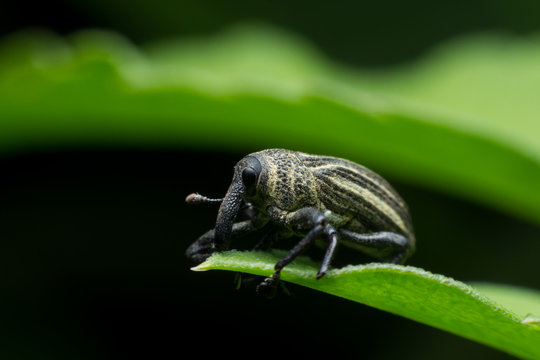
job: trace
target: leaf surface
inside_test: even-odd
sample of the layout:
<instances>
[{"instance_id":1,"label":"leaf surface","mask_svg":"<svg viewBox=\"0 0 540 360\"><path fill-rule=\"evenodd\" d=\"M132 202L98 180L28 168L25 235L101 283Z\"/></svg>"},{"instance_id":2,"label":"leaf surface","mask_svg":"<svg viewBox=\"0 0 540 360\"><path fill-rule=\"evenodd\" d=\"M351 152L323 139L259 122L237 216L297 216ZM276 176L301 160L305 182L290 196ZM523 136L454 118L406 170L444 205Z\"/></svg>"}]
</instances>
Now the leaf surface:
<instances>
[{"instance_id":1,"label":"leaf surface","mask_svg":"<svg viewBox=\"0 0 540 360\"><path fill-rule=\"evenodd\" d=\"M357 302L420 322L493 347L522 358L531 359L540 359L540 325L522 323L523 317L519 316L476 291L473 287L447 277L431 273L416 267L378 263L352 266L331 270L321 280L316 280L317 265L306 258L300 258L283 269L281 279ZM272 274L274 265L284 253L275 251L271 253L230 251L214 254L203 263L193 269L199 271L219 269L268 276ZM537 298L540 294L529 290ZM488 294L487 285L484 289Z\"/></svg>"}]
</instances>

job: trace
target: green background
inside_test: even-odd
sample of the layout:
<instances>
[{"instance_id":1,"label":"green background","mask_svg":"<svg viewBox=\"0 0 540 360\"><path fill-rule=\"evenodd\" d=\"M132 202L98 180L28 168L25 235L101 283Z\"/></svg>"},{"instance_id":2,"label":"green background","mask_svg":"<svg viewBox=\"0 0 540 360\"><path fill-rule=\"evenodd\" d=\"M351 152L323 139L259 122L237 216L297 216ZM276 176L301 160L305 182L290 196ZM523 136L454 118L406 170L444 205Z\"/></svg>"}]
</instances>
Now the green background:
<instances>
[{"instance_id":1,"label":"green background","mask_svg":"<svg viewBox=\"0 0 540 360\"><path fill-rule=\"evenodd\" d=\"M463 281L488 281L540 289L538 270L539 238L535 162L536 147L535 68L521 59L536 59L535 45L528 47L540 25L536 18L540 5L530 2L293 2L204 2L172 1L149 2L59 1L43 3L8 2L0 14L2 36L37 27L65 36L82 29L99 28L114 31L145 50L160 41L226 34L237 23L271 24L297 47L299 56L284 59L261 53L278 64L275 88L250 88L231 83L245 93L235 97L219 92L214 83L196 75L183 92L143 92L143 102L100 91L109 88L100 79L118 81L99 51L90 50L74 68L54 70L54 59L45 58L43 70L26 74L3 73L0 127L2 141L0 227L2 246L2 350L8 358L67 358L182 357L194 351L199 355L350 356L379 359L397 356L408 358L508 358L506 354L418 323L308 289L290 286L294 296L281 296L270 302L255 295L252 290L235 291L231 273L191 273L182 253L187 245L214 224L216 208L187 208L182 199L192 191L219 197L227 188L233 164L245 154L263 147L282 146L349 157L368 164L390 180L411 206L418 242L418 252L408 263ZM337 112L346 113L346 107L332 105L342 99L330 86L317 88L305 110L283 92L283 79L302 82L320 72L354 88L357 76L367 94L362 107L389 121L425 114L413 105L396 103L396 114L379 110L369 96L382 92L472 113L480 102L487 123L462 121L447 131L446 118L441 120L444 135L465 129L478 136L436 137L438 150L427 164L423 163L432 146L428 138L440 128L392 128L387 154L381 137L364 138L346 129L347 121L326 120ZM181 61L187 66L216 69L227 75L255 69L230 66L257 47L234 49L227 58L218 46L206 54L196 45L191 48L195 58L159 56L159 45L154 62ZM468 35L476 35L467 57L445 57L440 45ZM494 82L453 98L443 92L474 78L482 69ZM2 69L26 68L10 39L0 59ZM491 53L482 37L492 30L509 40L493 47L511 50ZM181 130L171 126L179 100L188 109ZM414 63L430 57L436 65L415 72ZM486 68L485 60L494 58L512 71ZM408 144L409 138L399 134L424 134L410 140L418 145L396 150L396 144ZM471 140L476 153L452 151ZM285 122L296 114L304 120L292 130ZM442 165L462 162L466 165L449 167L463 176L457 179ZM530 87L512 97L512 86L521 89L524 83ZM355 262L356 254L344 254L342 262ZM509 165L501 176L496 170L503 160ZM392 161L392 154L402 154L408 162ZM484 169L472 161L486 155ZM48 85L57 81L62 85L48 94ZM46 55L51 42L40 40ZM50 98L39 97L41 84ZM93 44L82 34L80 44ZM365 145L355 152L356 141ZM410 172L403 167L416 164Z\"/></svg>"}]
</instances>

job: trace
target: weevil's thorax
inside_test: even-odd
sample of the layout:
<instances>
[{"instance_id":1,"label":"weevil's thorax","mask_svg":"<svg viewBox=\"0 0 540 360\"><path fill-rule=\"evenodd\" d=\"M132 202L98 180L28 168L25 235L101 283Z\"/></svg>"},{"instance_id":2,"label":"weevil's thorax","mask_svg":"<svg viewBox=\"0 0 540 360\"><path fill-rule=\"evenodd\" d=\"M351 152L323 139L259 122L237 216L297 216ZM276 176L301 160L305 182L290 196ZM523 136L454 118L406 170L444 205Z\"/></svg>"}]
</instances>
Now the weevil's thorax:
<instances>
[{"instance_id":1,"label":"weevil's thorax","mask_svg":"<svg viewBox=\"0 0 540 360\"><path fill-rule=\"evenodd\" d=\"M260 162L262 166L262 171L258 180L256 197L250 200L256 207L264 211L269 206L276 206L283 210L290 211L294 211L304 207L312 206L316 206L317 200L314 178L308 167L307 169L298 158L295 152L281 149L269 149L250 155L257 158Z\"/></svg>"}]
</instances>

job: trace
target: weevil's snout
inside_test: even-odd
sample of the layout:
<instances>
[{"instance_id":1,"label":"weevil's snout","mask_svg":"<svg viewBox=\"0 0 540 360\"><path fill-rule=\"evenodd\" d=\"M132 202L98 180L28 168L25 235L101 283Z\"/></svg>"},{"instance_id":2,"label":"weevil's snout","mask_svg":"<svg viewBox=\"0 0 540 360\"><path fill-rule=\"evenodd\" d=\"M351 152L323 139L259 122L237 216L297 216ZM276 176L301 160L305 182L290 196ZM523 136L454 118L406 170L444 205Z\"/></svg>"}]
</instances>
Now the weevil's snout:
<instances>
[{"instance_id":1,"label":"weevil's snout","mask_svg":"<svg viewBox=\"0 0 540 360\"><path fill-rule=\"evenodd\" d=\"M258 159L252 156L247 156L237 163L235 167L233 179L227 193L220 206L216 223L215 232L215 237L214 241L216 248L222 248L226 247L232 229L232 225L237 215L244 196L255 196L257 184L262 167Z\"/></svg>"}]
</instances>

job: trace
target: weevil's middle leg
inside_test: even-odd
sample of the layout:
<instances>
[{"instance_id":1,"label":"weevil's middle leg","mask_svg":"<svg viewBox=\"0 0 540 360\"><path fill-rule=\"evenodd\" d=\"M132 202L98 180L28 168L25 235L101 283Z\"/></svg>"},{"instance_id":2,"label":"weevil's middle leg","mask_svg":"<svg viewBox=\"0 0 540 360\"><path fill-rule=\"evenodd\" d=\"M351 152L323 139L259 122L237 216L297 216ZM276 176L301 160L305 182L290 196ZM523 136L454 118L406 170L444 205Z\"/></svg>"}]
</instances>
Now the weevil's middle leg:
<instances>
[{"instance_id":1,"label":"weevil's middle leg","mask_svg":"<svg viewBox=\"0 0 540 360\"><path fill-rule=\"evenodd\" d=\"M338 241L338 234L334 227L328 223L328 219L317 209L307 207L309 208L304 208L292 213L287 214L286 219L287 225L293 230L311 229L308 235L319 226L322 227L316 231L315 239L323 237L328 240L329 244L321 265L317 274L317 279L321 278L327 271L336 249Z\"/></svg>"},{"instance_id":2,"label":"weevil's middle leg","mask_svg":"<svg viewBox=\"0 0 540 360\"><path fill-rule=\"evenodd\" d=\"M334 255L338 242L338 235L336 230L332 227L328 225L326 230L327 232L327 237L329 240L329 245L326 252L319 270L316 277L319 279L324 276L329 267Z\"/></svg>"},{"instance_id":3,"label":"weevil's middle leg","mask_svg":"<svg viewBox=\"0 0 540 360\"><path fill-rule=\"evenodd\" d=\"M287 225L296 230L300 230L309 227L310 229L303 239L292 248L274 267L275 271L271 277L267 277L257 288L258 292L274 294L275 290L275 284L279 281L281 271L285 266L289 264L304 251L317 239L323 236L329 240L329 245L320 268L317 274L317 279L323 276L327 270L332 259L337 245L338 236L336 231L332 226L328 224L326 217L319 211L313 208L305 208L292 213L285 215L287 219Z\"/></svg>"},{"instance_id":4,"label":"weevil's middle leg","mask_svg":"<svg viewBox=\"0 0 540 360\"><path fill-rule=\"evenodd\" d=\"M273 297L276 290L276 285L280 278L281 270L311 245L320 235L323 229L323 225L317 225L298 243L296 244L294 248L289 251L286 256L276 263L275 268L274 266L275 271L272 276L264 279L257 288L257 292L261 293L269 297Z\"/></svg>"}]
</instances>

